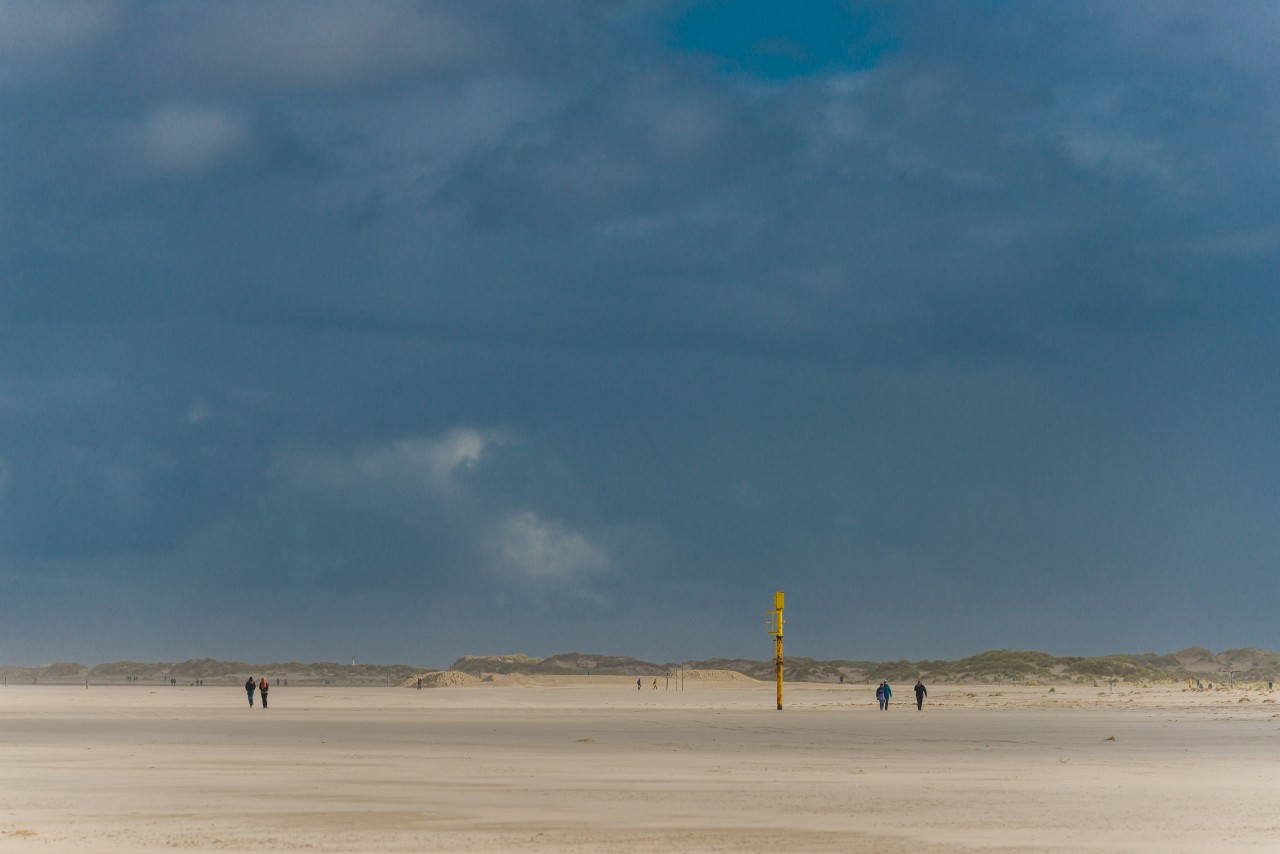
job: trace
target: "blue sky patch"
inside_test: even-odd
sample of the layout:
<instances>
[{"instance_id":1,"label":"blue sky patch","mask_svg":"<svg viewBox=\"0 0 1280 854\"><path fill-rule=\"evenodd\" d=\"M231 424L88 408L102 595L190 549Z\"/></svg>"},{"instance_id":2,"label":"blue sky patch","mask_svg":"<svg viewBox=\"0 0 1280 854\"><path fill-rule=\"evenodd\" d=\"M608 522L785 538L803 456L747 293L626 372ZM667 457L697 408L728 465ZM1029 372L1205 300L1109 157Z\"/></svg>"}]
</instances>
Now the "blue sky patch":
<instances>
[{"instance_id":1,"label":"blue sky patch","mask_svg":"<svg viewBox=\"0 0 1280 854\"><path fill-rule=\"evenodd\" d=\"M885 28L882 12L856 11L847 3L830 0L815 0L801 4L786 4L762 0L719 0L696 5L675 24L674 44L681 49L720 57L725 71L781 80L835 71L853 71L873 68L894 45Z\"/></svg>"}]
</instances>

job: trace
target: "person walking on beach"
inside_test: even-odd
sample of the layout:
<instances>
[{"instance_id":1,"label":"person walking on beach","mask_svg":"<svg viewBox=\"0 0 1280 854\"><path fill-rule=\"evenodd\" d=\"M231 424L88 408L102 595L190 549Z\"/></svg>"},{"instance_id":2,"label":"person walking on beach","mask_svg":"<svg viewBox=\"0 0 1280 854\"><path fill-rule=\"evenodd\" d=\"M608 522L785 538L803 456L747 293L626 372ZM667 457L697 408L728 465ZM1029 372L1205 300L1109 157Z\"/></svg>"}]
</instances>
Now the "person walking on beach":
<instances>
[{"instance_id":1,"label":"person walking on beach","mask_svg":"<svg viewBox=\"0 0 1280 854\"><path fill-rule=\"evenodd\" d=\"M247 693L249 707L252 708L254 704L254 693L256 686L252 677L250 676L245 684L245 689Z\"/></svg>"},{"instance_id":2,"label":"person walking on beach","mask_svg":"<svg viewBox=\"0 0 1280 854\"><path fill-rule=\"evenodd\" d=\"M258 688L261 698L262 709L266 709L268 706L268 698L269 684L265 676L259 681Z\"/></svg>"},{"instance_id":3,"label":"person walking on beach","mask_svg":"<svg viewBox=\"0 0 1280 854\"><path fill-rule=\"evenodd\" d=\"M885 695L884 691L885 687L885 683L882 681L878 686L875 693L879 709L884 711L885 705Z\"/></svg>"},{"instance_id":4,"label":"person walking on beach","mask_svg":"<svg viewBox=\"0 0 1280 854\"><path fill-rule=\"evenodd\" d=\"M892 693L889 683L886 680L883 684L884 692L884 704L883 708L887 710Z\"/></svg>"},{"instance_id":5,"label":"person walking on beach","mask_svg":"<svg viewBox=\"0 0 1280 854\"><path fill-rule=\"evenodd\" d=\"M637 678L637 691L641 690L641 678Z\"/></svg>"},{"instance_id":6,"label":"person walking on beach","mask_svg":"<svg viewBox=\"0 0 1280 854\"><path fill-rule=\"evenodd\" d=\"M927 695L927 690L919 678L914 688L918 710L922 709L923 700Z\"/></svg>"}]
</instances>

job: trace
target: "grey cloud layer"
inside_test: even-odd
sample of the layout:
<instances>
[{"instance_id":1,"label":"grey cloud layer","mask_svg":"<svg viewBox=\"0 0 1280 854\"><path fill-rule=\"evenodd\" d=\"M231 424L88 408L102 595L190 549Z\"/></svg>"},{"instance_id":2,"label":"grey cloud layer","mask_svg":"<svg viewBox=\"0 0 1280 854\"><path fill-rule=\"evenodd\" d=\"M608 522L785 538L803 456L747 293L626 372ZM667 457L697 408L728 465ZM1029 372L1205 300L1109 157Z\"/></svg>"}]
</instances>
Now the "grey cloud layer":
<instances>
[{"instance_id":1,"label":"grey cloud layer","mask_svg":"<svg viewBox=\"0 0 1280 854\"><path fill-rule=\"evenodd\" d=\"M915 655L961 654L981 645L1118 649L1150 635L1084 630L1070 617L1094 604L1090 586L1106 578L1123 601L1174 576L1182 590L1155 595L1162 643L1213 643L1222 621L1178 626L1179 601L1206 594L1209 562L1244 584L1264 571L1276 543L1270 426L1277 417L1275 256L1280 249L1278 19L1268 4L1083 4L993 10L945 3L887 7L896 45L874 69L763 81L672 46L681 8L639 4L1 4L0 270L6 297L0 320L0 549L13 577L35 586L136 572L230 600L262 588L307 596L435 590L462 610L505 602L492 621L542 638L547 624L515 600L573 598L583 647L615 642L740 654L756 634L731 616L784 582L806 601L838 604L812 643L829 654L895 654L875 602L915 600L934 626L912 642ZM708 600L701 629L661 641L632 611ZM488 443L487 464L440 473L431 461L462 436Z\"/></svg>"}]
</instances>

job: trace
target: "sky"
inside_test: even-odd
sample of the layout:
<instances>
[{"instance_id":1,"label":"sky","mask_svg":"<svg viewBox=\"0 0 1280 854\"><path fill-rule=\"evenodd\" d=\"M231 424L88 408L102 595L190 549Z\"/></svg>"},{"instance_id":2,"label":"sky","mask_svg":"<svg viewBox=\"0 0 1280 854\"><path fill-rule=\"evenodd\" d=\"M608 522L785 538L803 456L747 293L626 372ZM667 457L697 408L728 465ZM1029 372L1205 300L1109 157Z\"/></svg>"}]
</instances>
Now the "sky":
<instances>
[{"instance_id":1,"label":"sky","mask_svg":"<svg viewBox=\"0 0 1280 854\"><path fill-rule=\"evenodd\" d=\"M786 591L788 655L869 660L958 658L997 647L1076 655L1279 646L1280 464L1280 6L1269 2L837 2L545 0L538 2L156 2L0 0L0 662L141 660L350 661L445 666L462 654L589 652L664 661L773 655L765 620L775 590Z\"/></svg>"}]
</instances>

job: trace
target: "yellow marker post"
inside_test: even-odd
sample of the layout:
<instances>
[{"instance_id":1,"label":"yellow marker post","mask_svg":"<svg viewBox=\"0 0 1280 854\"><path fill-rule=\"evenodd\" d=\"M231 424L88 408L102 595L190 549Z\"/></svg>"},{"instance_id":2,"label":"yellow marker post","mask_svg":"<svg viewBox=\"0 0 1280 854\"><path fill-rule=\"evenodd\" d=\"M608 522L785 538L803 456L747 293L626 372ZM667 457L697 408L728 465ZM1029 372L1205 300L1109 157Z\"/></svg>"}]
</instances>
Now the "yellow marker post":
<instances>
[{"instance_id":1,"label":"yellow marker post","mask_svg":"<svg viewBox=\"0 0 1280 854\"><path fill-rule=\"evenodd\" d=\"M777 710L783 710L783 633L784 621L783 617L784 597L784 591L777 591L774 595L774 610L769 613L768 633L775 636L775 665L777 685Z\"/></svg>"}]
</instances>

